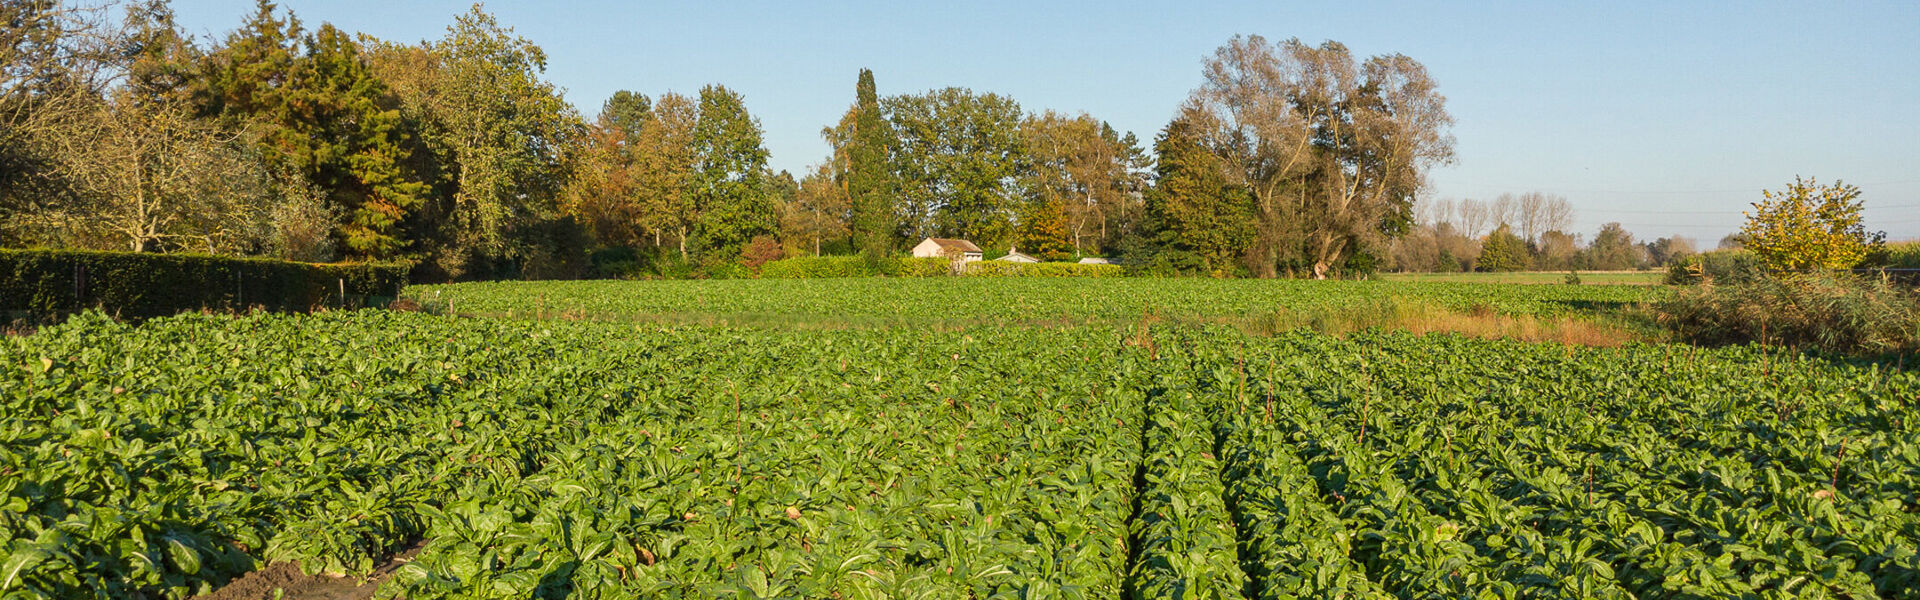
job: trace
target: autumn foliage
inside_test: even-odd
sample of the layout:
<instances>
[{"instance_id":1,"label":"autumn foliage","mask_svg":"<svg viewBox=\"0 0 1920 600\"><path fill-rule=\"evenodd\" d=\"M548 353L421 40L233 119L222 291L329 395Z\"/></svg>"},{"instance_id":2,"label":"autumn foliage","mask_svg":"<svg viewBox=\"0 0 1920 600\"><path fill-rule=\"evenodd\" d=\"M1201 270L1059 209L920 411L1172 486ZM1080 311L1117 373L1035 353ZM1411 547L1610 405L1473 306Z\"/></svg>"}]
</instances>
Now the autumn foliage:
<instances>
[{"instance_id":1,"label":"autumn foliage","mask_svg":"<svg viewBox=\"0 0 1920 600\"><path fill-rule=\"evenodd\" d=\"M1746 247L1758 255L1769 268L1788 271L1807 271L1817 269L1843 269L1855 266L1880 242L1883 234L1869 234L1863 224L1859 188L1836 181L1833 185L1821 186L1813 178L1797 179L1783 191L1765 191L1763 201L1755 202L1741 233L1747 237Z\"/></svg>"}]
</instances>

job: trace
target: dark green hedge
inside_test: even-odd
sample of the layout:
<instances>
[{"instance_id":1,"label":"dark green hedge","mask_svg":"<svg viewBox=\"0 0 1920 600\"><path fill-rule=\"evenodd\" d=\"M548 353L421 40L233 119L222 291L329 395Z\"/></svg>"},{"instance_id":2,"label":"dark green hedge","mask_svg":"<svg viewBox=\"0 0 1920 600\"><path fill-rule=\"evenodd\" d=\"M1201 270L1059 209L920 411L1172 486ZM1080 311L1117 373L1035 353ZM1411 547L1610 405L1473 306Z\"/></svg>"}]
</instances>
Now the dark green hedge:
<instances>
[{"instance_id":1,"label":"dark green hedge","mask_svg":"<svg viewBox=\"0 0 1920 600\"><path fill-rule=\"evenodd\" d=\"M93 308L126 318L146 318L197 310L242 311L257 308L275 311L306 311L321 307L350 307L385 304L406 284L408 266L392 264L314 264L262 259L176 254L152 254L51 250L0 250L0 312L10 318L46 318Z\"/></svg>"}]
</instances>

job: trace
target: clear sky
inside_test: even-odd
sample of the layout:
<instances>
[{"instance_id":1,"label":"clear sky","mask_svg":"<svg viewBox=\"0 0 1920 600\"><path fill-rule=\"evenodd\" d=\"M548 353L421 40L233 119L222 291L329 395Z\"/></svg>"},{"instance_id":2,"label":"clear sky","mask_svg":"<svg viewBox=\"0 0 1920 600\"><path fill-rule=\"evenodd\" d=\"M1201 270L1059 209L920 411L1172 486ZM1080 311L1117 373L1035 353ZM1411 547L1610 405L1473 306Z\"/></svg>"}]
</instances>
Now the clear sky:
<instances>
[{"instance_id":1,"label":"clear sky","mask_svg":"<svg viewBox=\"0 0 1920 600\"><path fill-rule=\"evenodd\" d=\"M616 90L693 93L706 83L721 83L742 93L764 128L773 166L800 175L828 153L818 131L838 118L852 101L858 68L873 68L882 96L955 85L1012 96L1028 111L1087 112L1149 142L1200 79L1200 60L1235 34L1340 41L1360 55L1400 52L1422 62L1439 83L1455 119L1456 163L1433 171L1429 196L1486 198L1504 192L1544 191L1566 195L1578 209L1576 228L1590 235L1601 223L1618 220L1643 239L1683 234L1709 245L1737 228L1747 204L1799 175L1844 180L1863 188L1869 226L1897 239L1920 238L1920 2L1515 2L1511 3L1067 2L634 2L495 1L486 8L549 53L548 75L588 117ZM286 0L309 27L323 22L399 42L438 38L467 2L403 0ZM222 37L252 11L253 0L174 0L182 24L193 34Z\"/></svg>"}]
</instances>

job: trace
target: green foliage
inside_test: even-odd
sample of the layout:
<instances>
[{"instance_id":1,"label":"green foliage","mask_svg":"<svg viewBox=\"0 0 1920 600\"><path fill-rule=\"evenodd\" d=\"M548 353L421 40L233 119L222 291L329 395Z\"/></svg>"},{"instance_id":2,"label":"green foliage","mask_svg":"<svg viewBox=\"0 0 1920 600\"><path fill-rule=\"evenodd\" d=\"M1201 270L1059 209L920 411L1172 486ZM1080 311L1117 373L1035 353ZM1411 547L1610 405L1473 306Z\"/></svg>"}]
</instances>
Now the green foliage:
<instances>
[{"instance_id":1,"label":"green foliage","mask_svg":"<svg viewBox=\"0 0 1920 600\"><path fill-rule=\"evenodd\" d=\"M897 328L793 331L475 318L358 311L231 318L187 314L130 327L90 313L31 335L0 338L0 403L10 417L0 452L0 524L7 565L0 592L20 597L189 597L268 561L293 561L312 571L367 573L375 557L414 538L431 540L379 593L410 598L844 597L1035 598L1769 597L1773 591L1831 590L1830 597L1905 598L1920 580L1911 538L1920 516L1905 509L1916 486L1914 372L1749 347L1688 350L1657 344L1598 349L1375 332L1336 337L1302 331L1255 338L1228 329L1152 326ZM903 310L934 311L965 295L921 288ZM1080 294L1045 294L998 279L1018 297L1076 309ZM723 302L736 282L692 282ZM486 285L554 290L568 283Z\"/></svg>"},{"instance_id":2,"label":"green foliage","mask_svg":"<svg viewBox=\"0 0 1920 600\"><path fill-rule=\"evenodd\" d=\"M1214 453L1215 443L1207 405L1193 398L1189 376L1157 380L1146 398L1146 427L1142 471L1143 488L1138 511L1131 524L1136 544L1129 576L1133 578L1136 597L1149 598L1214 600L1241 599L1248 582L1237 559L1236 533L1224 501L1220 465Z\"/></svg>"},{"instance_id":3,"label":"green foliage","mask_svg":"<svg viewBox=\"0 0 1920 600\"><path fill-rule=\"evenodd\" d=\"M525 256L535 248L527 237L540 223L556 217L556 196L567 174L562 154L583 132L584 123L553 84L543 79L547 57L542 49L476 6L456 18L445 37L419 47L383 46L381 76L395 87L406 115L413 120L430 152L431 171L446 179L439 182L448 190L420 217L421 235L433 240L428 259L448 276L486 275L493 266Z\"/></svg>"},{"instance_id":4,"label":"green foliage","mask_svg":"<svg viewBox=\"0 0 1920 600\"><path fill-rule=\"evenodd\" d=\"M1159 264L1171 272L1210 275L1232 274L1239 270L1246 239L1254 234L1256 221L1252 196L1226 179L1217 158L1202 145L1196 125L1187 117L1171 122L1156 140L1155 149L1158 156L1156 185L1146 195L1144 230L1152 232L1141 250L1149 256L1129 256L1133 263Z\"/></svg>"},{"instance_id":5,"label":"green foliage","mask_svg":"<svg viewBox=\"0 0 1920 600\"><path fill-rule=\"evenodd\" d=\"M1920 270L1920 241L1907 241L1881 244L1872 250L1859 266L1869 268L1902 269L1911 269Z\"/></svg>"},{"instance_id":6,"label":"green foliage","mask_svg":"<svg viewBox=\"0 0 1920 600\"><path fill-rule=\"evenodd\" d=\"M1347 280L1313 282L1230 279L1115 277L1114 265L1004 263L968 273L1101 275L1087 277L953 276L947 259L882 259L877 266L866 266L864 256L785 259L764 264L759 281L619 281L481 282L410 286L405 294L428 308L453 302L457 313L483 315L528 314L527 308L539 304L559 313L602 319L646 319L656 316L701 314L723 319L746 316L771 318L803 324L848 319L932 325L981 322L1002 323L1063 319L1133 324L1147 314L1166 319L1217 322L1268 318L1283 308L1304 313L1339 312L1401 299L1450 311L1550 317L1574 316L1657 301L1671 293L1665 288L1645 286L1560 286ZM853 277L834 279L790 279L817 273L852 273Z\"/></svg>"},{"instance_id":7,"label":"green foliage","mask_svg":"<svg viewBox=\"0 0 1920 600\"><path fill-rule=\"evenodd\" d=\"M1475 263L1475 270L1485 272L1508 272L1526 270L1531 266L1530 253L1526 241L1515 235L1507 225L1503 224L1482 240L1482 251Z\"/></svg>"},{"instance_id":8,"label":"green foliage","mask_svg":"<svg viewBox=\"0 0 1920 600\"><path fill-rule=\"evenodd\" d=\"M652 119L652 100L645 95L626 90L621 90L614 93L604 104L602 113L610 124L619 130L627 140L638 136L643 127Z\"/></svg>"},{"instance_id":9,"label":"green foliage","mask_svg":"<svg viewBox=\"0 0 1920 600\"><path fill-rule=\"evenodd\" d=\"M1859 276L1843 273L1798 275L1786 277L1756 277L1742 283L1704 286L1685 290L1659 305L1662 320L1684 339L1711 344L1758 342L1852 354L1876 354L1920 351L1920 294L1876 276Z\"/></svg>"},{"instance_id":10,"label":"green foliage","mask_svg":"<svg viewBox=\"0 0 1920 600\"><path fill-rule=\"evenodd\" d=\"M1119 265L1103 264L1086 264L1055 262L1023 263L997 261L981 261L966 264L962 274L969 276L1027 277L1089 277L1108 278L1123 277L1127 275L1125 268Z\"/></svg>"},{"instance_id":11,"label":"green foliage","mask_svg":"<svg viewBox=\"0 0 1920 600\"><path fill-rule=\"evenodd\" d=\"M1805 271L1816 269L1842 269L1857 266L1883 239L1885 234L1869 233L1864 227L1859 188L1839 182L1826 186L1818 185L1814 179L1798 179L1781 192L1766 191L1764 200L1756 203L1741 231L1745 248L1752 251L1772 270Z\"/></svg>"},{"instance_id":12,"label":"green foliage","mask_svg":"<svg viewBox=\"0 0 1920 600\"><path fill-rule=\"evenodd\" d=\"M1048 332L1026 344L978 345L979 332L814 332L771 335L698 329L652 329L640 335L624 324L538 324L365 311L304 317L172 318L130 328L90 315L25 338L0 338L0 401L10 419L0 447L0 525L8 568L0 592L28 597L188 597L268 561L296 561L309 570L366 574L375 556L411 538L432 540L382 590L409 598L529 598L565 590L568 597L1021 597L1052 593L1094 598L1121 597L1134 466L1139 463L1143 353L1125 351L1099 331Z\"/></svg>"},{"instance_id":13,"label":"green foliage","mask_svg":"<svg viewBox=\"0 0 1920 600\"><path fill-rule=\"evenodd\" d=\"M916 95L894 96L881 102L896 137L893 152L896 181L896 215L903 239L917 240L926 236L964 238L988 245L1000 245L1011 238L1013 224L1009 216L1023 196L1014 183L1030 161L1019 128L1023 114L1014 100L994 94L979 94L964 88L947 88Z\"/></svg>"},{"instance_id":14,"label":"green foliage","mask_svg":"<svg viewBox=\"0 0 1920 600\"><path fill-rule=\"evenodd\" d=\"M1643 250L1633 240L1632 236L1620 223L1605 223L1583 253L1583 261L1591 270L1624 270L1638 267L1645 262Z\"/></svg>"},{"instance_id":15,"label":"green foliage","mask_svg":"<svg viewBox=\"0 0 1920 600\"><path fill-rule=\"evenodd\" d=\"M256 14L221 47L205 56L207 110L233 125L260 128L257 144L270 163L318 186L331 207L347 217L334 232L353 258L392 258L406 248L400 225L424 203L430 187L403 160L413 151L397 101L385 83L374 75L355 38L329 24L310 34L303 34L296 18L276 19L274 5L262 1Z\"/></svg>"},{"instance_id":16,"label":"green foliage","mask_svg":"<svg viewBox=\"0 0 1920 600\"><path fill-rule=\"evenodd\" d=\"M305 311L320 307L381 304L398 296L407 279L407 266L374 264L316 264L200 255L38 250L0 250L0 315L40 319L96 308L126 318L147 318L197 310L243 311L256 307L277 311Z\"/></svg>"},{"instance_id":17,"label":"green foliage","mask_svg":"<svg viewBox=\"0 0 1920 600\"><path fill-rule=\"evenodd\" d=\"M1664 281L1667 285L1687 285L1704 283L1743 284L1768 276L1768 269L1758 256L1750 251L1738 249L1734 250L1717 250L1684 257L1669 263Z\"/></svg>"},{"instance_id":18,"label":"green foliage","mask_svg":"<svg viewBox=\"0 0 1920 600\"><path fill-rule=\"evenodd\" d=\"M689 193L697 218L688 248L696 256L736 257L754 237L775 232L777 218L766 167L767 152L762 143L762 134L758 121L748 114L741 96L722 86L706 86L700 92L699 111L692 138L696 160L689 183Z\"/></svg>"},{"instance_id":19,"label":"green foliage","mask_svg":"<svg viewBox=\"0 0 1920 600\"><path fill-rule=\"evenodd\" d=\"M893 144L894 132L884 115L876 92L872 70L864 69L860 71L851 121L852 129L841 157L836 157L836 163L841 163L843 188L851 204L851 227L854 246L862 251L883 254L892 249L897 222L892 199L897 185L891 169L889 147Z\"/></svg>"}]
</instances>

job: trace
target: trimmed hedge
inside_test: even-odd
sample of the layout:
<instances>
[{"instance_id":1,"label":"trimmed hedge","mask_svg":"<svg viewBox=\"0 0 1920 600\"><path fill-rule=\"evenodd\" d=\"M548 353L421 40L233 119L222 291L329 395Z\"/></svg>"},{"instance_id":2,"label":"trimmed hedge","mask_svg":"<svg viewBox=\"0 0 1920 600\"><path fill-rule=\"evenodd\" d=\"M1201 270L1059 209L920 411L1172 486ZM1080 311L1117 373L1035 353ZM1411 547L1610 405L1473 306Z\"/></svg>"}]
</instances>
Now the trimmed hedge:
<instances>
[{"instance_id":1,"label":"trimmed hedge","mask_svg":"<svg viewBox=\"0 0 1920 600\"><path fill-rule=\"evenodd\" d=\"M146 318L200 310L237 311L255 308L277 311L308 311L318 307L382 305L396 297L406 283L408 266L397 264L312 264L265 259L179 254L155 254L54 250L0 250L0 313L13 318L45 318L96 308L124 318Z\"/></svg>"},{"instance_id":2,"label":"trimmed hedge","mask_svg":"<svg viewBox=\"0 0 1920 600\"><path fill-rule=\"evenodd\" d=\"M953 276L950 260L941 258L886 258L874 261L858 256L832 256L828 257L799 257L767 262L760 267L759 277L773 279L886 276L905 277ZM1045 277L1118 277L1126 275L1124 268L1116 265L1089 265L1070 263L1020 263L993 261L968 262L960 276Z\"/></svg>"},{"instance_id":3,"label":"trimmed hedge","mask_svg":"<svg viewBox=\"0 0 1920 600\"><path fill-rule=\"evenodd\" d=\"M1125 269L1119 265L1105 264L1053 263L1048 262L1036 263L1023 263L992 261L981 261L967 264L964 274L968 276L1037 277L1123 277L1127 275Z\"/></svg>"}]
</instances>

